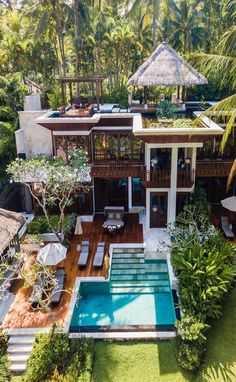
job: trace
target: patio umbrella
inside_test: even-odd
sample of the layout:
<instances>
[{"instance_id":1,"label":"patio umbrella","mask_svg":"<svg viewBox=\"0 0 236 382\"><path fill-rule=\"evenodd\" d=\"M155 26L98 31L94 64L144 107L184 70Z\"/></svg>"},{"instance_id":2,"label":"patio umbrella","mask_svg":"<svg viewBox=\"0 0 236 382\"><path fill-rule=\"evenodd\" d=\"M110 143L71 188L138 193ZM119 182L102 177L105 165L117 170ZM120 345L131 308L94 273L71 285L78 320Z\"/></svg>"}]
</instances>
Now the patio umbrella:
<instances>
[{"instance_id":1,"label":"patio umbrella","mask_svg":"<svg viewBox=\"0 0 236 382\"><path fill-rule=\"evenodd\" d=\"M44 265L51 266L57 265L60 262L66 258L67 249L61 244L59 243L49 243L39 251L37 257L37 261Z\"/></svg>"},{"instance_id":2,"label":"patio umbrella","mask_svg":"<svg viewBox=\"0 0 236 382\"><path fill-rule=\"evenodd\" d=\"M233 212L236 212L236 196L232 196L232 197L227 198L221 201L222 206L227 209Z\"/></svg>"}]
</instances>

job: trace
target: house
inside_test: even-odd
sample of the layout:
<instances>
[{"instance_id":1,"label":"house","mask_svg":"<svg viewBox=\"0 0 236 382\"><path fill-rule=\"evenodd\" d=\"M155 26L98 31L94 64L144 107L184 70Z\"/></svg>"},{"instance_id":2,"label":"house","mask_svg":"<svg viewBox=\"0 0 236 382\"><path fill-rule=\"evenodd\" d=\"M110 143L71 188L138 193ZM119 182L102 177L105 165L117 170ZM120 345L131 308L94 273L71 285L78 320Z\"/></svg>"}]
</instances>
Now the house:
<instances>
[{"instance_id":1,"label":"house","mask_svg":"<svg viewBox=\"0 0 236 382\"><path fill-rule=\"evenodd\" d=\"M17 152L20 157L30 157L41 153L51 156L61 156L66 163L70 149L83 146L88 152L91 168L92 187L90 192L80 195L74 205L74 210L88 221L92 221L95 214L104 212L104 206L124 206L127 213L137 206L146 208L146 228L166 227L167 223L173 222L187 200L196 185L200 185L207 190L210 202L219 202L225 192L225 181L234 158L235 144L231 148L231 154L227 151L224 156L219 156L219 142L223 133L223 128L207 117L202 118L197 126L186 124L184 119L178 120L178 124L160 122L153 125L146 121L142 114L145 110L121 112L117 105L100 105L102 82L101 76L81 79L65 78L60 80L63 98L65 100L65 86L69 84L69 89L71 106L56 110L44 111L40 109L40 97L38 93L26 97L25 110L19 113L20 128L16 133ZM205 79L188 64L172 49L166 44L161 44L154 53L154 58L149 66L142 65L136 74L130 79L130 83L147 86L154 84L153 63L156 59L159 67L161 53L166 61L166 76L162 73L158 74L155 84L159 84L161 78L161 84L183 86L193 83L206 83ZM78 82L96 83L96 95L97 107L90 106L81 108L82 99L73 104L73 83L78 85ZM178 64L182 71L179 80L176 71ZM28 198L28 208L30 208L30 198Z\"/></svg>"}]
</instances>

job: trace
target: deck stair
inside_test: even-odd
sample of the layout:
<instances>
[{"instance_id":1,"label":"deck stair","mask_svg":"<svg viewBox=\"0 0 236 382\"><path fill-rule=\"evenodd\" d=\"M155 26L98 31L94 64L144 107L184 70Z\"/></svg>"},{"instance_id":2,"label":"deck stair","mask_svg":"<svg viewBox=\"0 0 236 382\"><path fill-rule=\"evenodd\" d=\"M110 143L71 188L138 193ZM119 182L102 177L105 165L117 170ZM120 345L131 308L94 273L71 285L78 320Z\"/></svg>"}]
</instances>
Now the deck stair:
<instances>
[{"instance_id":1,"label":"deck stair","mask_svg":"<svg viewBox=\"0 0 236 382\"><path fill-rule=\"evenodd\" d=\"M144 253L144 249L140 247L141 248L114 248L112 258L112 264L110 282L110 293L155 293L170 292L170 286L167 265L165 260L151 260L145 259Z\"/></svg>"},{"instance_id":2,"label":"deck stair","mask_svg":"<svg viewBox=\"0 0 236 382\"><path fill-rule=\"evenodd\" d=\"M35 337L35 335L40 329L33 328L35 329L16 329L9 332L8 351L8 357L11 364L10 368L13 373L18 374L24 372L26 368L26 364L32 350Z\"/></svg>"}]
</instances>

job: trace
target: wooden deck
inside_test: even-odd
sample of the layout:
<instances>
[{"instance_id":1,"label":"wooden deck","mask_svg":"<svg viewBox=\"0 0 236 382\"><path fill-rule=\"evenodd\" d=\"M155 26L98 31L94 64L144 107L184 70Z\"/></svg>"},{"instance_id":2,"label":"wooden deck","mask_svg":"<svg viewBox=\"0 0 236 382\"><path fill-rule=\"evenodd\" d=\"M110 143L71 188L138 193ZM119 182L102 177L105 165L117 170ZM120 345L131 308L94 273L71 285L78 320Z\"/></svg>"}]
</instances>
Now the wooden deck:
<instances>
[{"instance_id":1,"label":"wooden deck","mask_svg":"<svg viewBox=\"0 0 236 382\"><path fill-rule=\"evenodd\" d=\"M73 237L71 246L66 258L63 262L59 263L57 267L64 267L66 275L65 285L65 289L73 289L76 277L104 276L104 269L95 269L92 265L98 242L106 242L106 252L109 248L109 244L114 243L143 243L143 238L142 225L139 224L138 218L138 214L127 214L125 220L125 227L124 232L112 237L102 231L102 226L104 219L103 215L97 215L93 223L82 223L83 231L83 235ZM21 328L48 327L51 323L49 315L40 310L32 310L28 300L31 293L31 288L24 289L22 280L16 280L11 291L16 294L16 298L11 306L3 324L3 328ZM77 265L79 254L76 249L78 244L85 239L89 240L91 245L88 264L83 270L80 270ZM68 310L71 295L63 291L61 299L59 304L53 308L54 315L59 323L63 324ZM35 256L31 256L28 261L28 265L32 264Z\"/></svg>"}]
</instances>

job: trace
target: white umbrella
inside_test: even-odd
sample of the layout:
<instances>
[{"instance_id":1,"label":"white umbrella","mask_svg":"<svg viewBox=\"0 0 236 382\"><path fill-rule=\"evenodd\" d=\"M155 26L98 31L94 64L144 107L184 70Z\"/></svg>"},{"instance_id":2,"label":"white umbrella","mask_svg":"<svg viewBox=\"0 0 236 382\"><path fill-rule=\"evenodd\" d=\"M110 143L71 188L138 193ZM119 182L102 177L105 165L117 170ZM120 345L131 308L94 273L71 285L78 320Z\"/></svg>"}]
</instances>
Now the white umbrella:
<instances>
[{"instance_id":1,"label":"white umbrella","mask_svg":"<svg viewBox=\"0 0 236 382\"><path fill-rule=\"evenodd\" d=\"M236 196L232 196L232 197L227 198L221 201L222 206L227 209L233 212L236 212Z\"/></svg>"},{"instance_id":2,"label":"white umbrella","mask_svg":"<svg viewBox=\"0 0 236 382\"><path fill-rule=\"evenodd\" d=\"M37 261L44 265L51 266L56 265L60 262L66 258L67 249L61 244L59 243L49 243L39 251L37 257Z\"/></svg>"}]
</instances>

